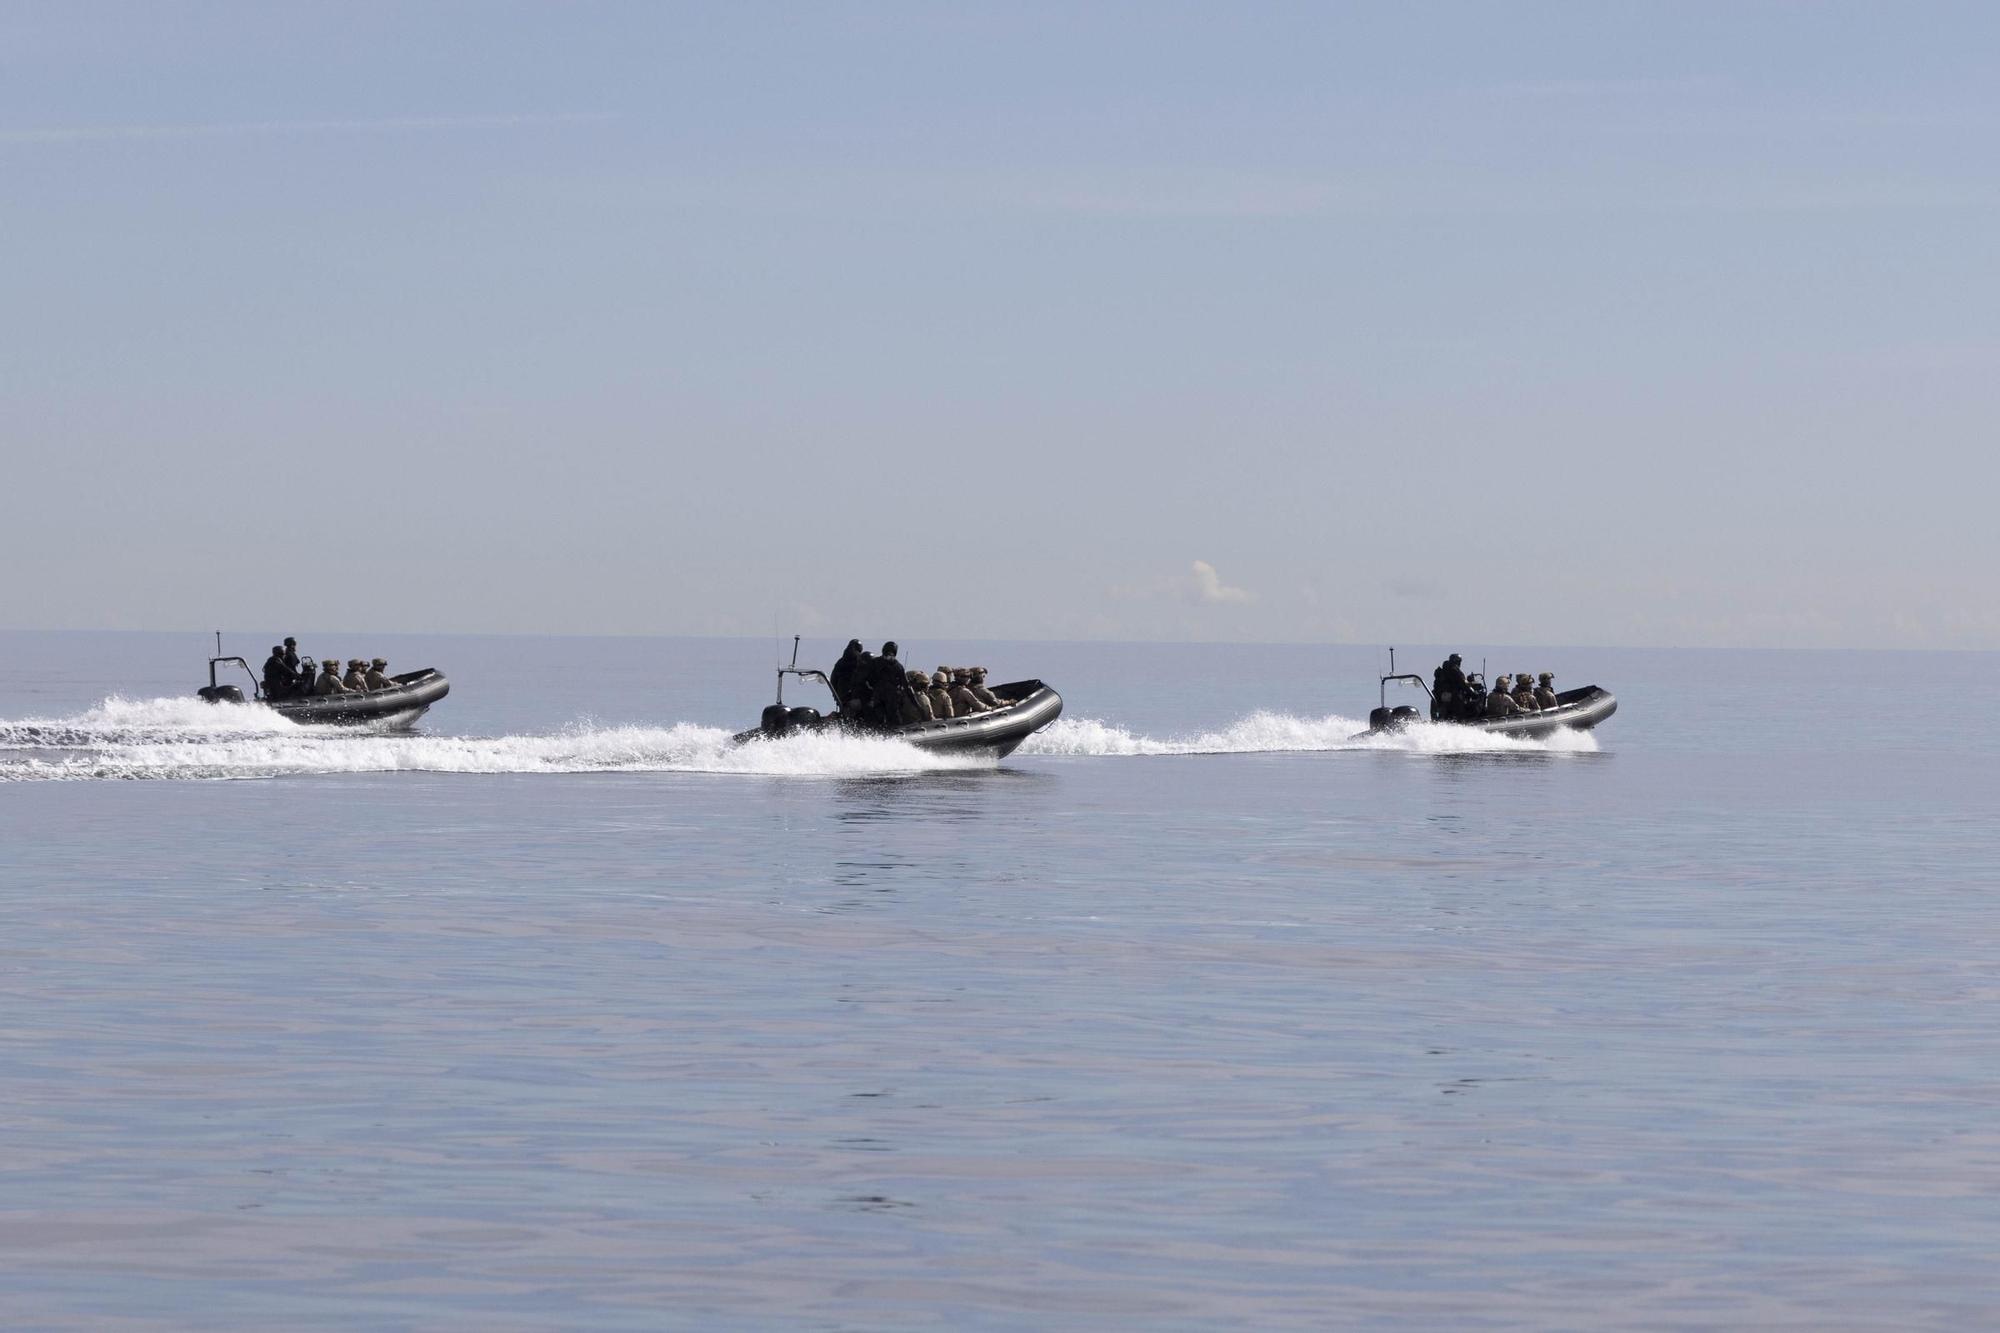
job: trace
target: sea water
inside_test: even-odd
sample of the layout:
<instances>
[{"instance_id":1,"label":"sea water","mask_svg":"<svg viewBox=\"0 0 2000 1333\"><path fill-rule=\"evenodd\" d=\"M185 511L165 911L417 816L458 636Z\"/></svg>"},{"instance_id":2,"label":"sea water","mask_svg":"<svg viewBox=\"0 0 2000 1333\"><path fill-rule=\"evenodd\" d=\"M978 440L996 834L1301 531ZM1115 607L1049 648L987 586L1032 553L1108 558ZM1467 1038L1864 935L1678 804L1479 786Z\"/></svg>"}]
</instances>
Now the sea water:
<instances>
[{"instance_id":1,"label":"sea water","mask_svg":"<svg viewBox=\"0 0 2000 1333\"><path fill-rule=\"evenodd\" d=\"M202 635L0 634L0 1320L19 1327L778 1328L1956 1326L2000 1317L2000 859L1993 655L1652 652L1456 645L1470 661L1613 689L1621 711L1596 734L1529 743L1431 728L1358 741L1385 654L1374 648L908 643L913 666L984 663L999 680L1039 675L1065 694L1065 717L1004 762L930 756L889 741L819 738L731 747L768 698L789 641L487 639L300 633L305 649L443 668L454 690L410 735L310 728L188 697L207 678ZM1397 662L1426 675L1444 649L1410 649ZM273 634L230 644L259 663Z\"/></svg>"}]
</instances>

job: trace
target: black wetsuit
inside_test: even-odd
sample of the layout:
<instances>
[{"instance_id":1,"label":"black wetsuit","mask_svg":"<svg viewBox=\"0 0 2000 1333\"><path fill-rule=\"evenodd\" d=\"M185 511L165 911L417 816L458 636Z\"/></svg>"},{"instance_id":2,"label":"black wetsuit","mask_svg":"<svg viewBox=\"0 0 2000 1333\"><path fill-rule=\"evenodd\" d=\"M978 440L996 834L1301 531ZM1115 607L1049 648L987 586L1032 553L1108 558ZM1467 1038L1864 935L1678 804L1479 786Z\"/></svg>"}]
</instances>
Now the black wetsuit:
<instances>
[{"instance_id":1,"label":"black wetsuit","mask_svg":"<svg viewBox=\"0 0 2000 1333\"><path fill-rule=\"evenodd\" d=\"M843 711L847 710L851 702L864 694L862 681L865 677L864 665L871 659L865 650L849 649L837 662L830 673L829 682L836 700Z\"/></svg>"},{"instance_id":2,"label":"black wetsuit","mask_svg":"<svg viewBox=\"0 0 2000 1333\"><path fill-rule=\"evenodd\" d=\"M862 680L868 696L869 720L881 726L894 726L918 719L919 713L905 669L897 658L885 655L868 659Z\"/></svg>"},{"instance_id":3,"label":"black wetsuit","mask_svg":"<svg viewBox=\"0 0 2000 1333\"><path fill-rule=\"evenodd\" d=\"M286 664L285 657L274 653L264 664L262 673L264 692L268 699L289 698L297 692L298 685L296 671Z\"/></svg>"},{"instance_id":4,"label":"black wetsuit","mask_svg":"<svg viewBox=\"0 0 2000 1333\"><path fill-rule=\"evenodd\" d=\"M1464 712L1467 683L1462 667L1448 660L1434 672L1433 701L1433 720L1453 719Z\"/></svg>"}]
</instances>

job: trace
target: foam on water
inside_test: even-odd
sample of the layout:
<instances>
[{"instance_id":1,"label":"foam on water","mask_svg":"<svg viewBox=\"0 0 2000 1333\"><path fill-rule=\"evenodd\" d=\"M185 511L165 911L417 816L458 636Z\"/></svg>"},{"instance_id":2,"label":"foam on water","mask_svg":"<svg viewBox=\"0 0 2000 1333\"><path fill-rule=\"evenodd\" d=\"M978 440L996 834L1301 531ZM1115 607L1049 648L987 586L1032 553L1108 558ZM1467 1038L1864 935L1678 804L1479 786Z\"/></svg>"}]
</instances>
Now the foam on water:
<instances>
[{"instance_id":1,"label":"foam on water","mask_svg":"<svg viewBox=\"0 0 2000 1333\"><path fill-rule=\"evenodd\" d=\"M1147 756L1371 750L1443 754L1491 752L1596 752L1599 747L1592 734L1564 729L1543 740L1491 734L1462 727L1420 723L1396 733L1367 735L1365 722L1337 715L1312 718L1258 711L1218 731L1165 739L1135 734L1125 728L1092 719L1061 719L1028 739L1018 753L1057 756Z\"/></svg>"},{"instance_id":2,"label":"foam on water","mask_svg":"<svg viewBox=\"0 0 2000 1333\"><path fill-rule=\"evenodd\" d=\"M737 746L729 730L692 724L604 727L580 723L553 734L480 737L372 732L364 728L304 727L261 709L218 708L198 701L168 699L133 701L114 698L74 718L0 721L0 781L133 778L216 779L404 771L466 774L655 772L844 777L991 767L985 758L931 754L894 740L833 734L807 735Z\"/></svg>"},{"instance_id":3,"label":"foam on water","mask_svg":"<svg viewBox=\"0 0 2000 1333\"><path fill-rule=\"evenodd\" d=\"M581 722L556 733L489 737L415 734L300 725L263 709L220 707L189 699L130 700L114 696L77 717L0 721L0 781L143 778L218 779L400 771L467 774L653 772L839 777L991 768L990 758L933 754L891 739L822 732L737 747L727 730L694 724L603 727ZM1457 727L1417 724L1400 733L1366 736L1364 723L1338 714L1309 718L1259 711L1217 731L1161 739L1094 719L1060 719L1021 746L1021 756L1112 757L1375 750L1430 754L1597 751L1592 735L1567 730L1542 740L1498 736Z\"/></svg>"}]
</instances>

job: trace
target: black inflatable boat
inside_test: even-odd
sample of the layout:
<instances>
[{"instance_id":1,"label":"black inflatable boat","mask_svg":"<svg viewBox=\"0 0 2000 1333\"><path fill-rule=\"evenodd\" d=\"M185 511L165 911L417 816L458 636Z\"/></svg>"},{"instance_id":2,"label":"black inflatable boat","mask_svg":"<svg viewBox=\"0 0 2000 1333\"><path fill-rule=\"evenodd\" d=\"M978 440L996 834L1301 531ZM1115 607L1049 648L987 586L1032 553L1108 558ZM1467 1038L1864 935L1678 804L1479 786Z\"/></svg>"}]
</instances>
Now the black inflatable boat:
<instances>
[{"instance_id":1,"label":"black inflatable boat","mask_svg":"<svg viewBox=\"0 0 2000 1333\"><path fill-rule=\"evenodd\" d=\"M759 727L734 735L737 744L780 739L790 735L835 729L857 734L890 737L929 751L1007 756L1030 735L1056 720L1062 710L1062 696L1040 680L1026 680L988 687L1005 704L1002 708L969 716L891 726L869 725L835 712L824 714L811 707L787 706L782 698L786 676L818 680L832 694L831 684L821 671L796 666L797 642L795 638L793 665L778 668L778 701L764 709Z\"/></svg>"},{"instance_id":2,"label":"black inflatable boat","mask_svg":"<svg viewBox=\"0 0 2000 1333\"><path fill-rule=\"evenodd\" d=\"M1435 718L1437 724L1526 738L1542 738L1564 729L1590 730L1613 715L1618 707L1614 695L1599 686L1590 685L1557 693L1555 707L1501 717ZM1412 681L1430 695L1430 686L1419 675L1394 673L1392 649L1392 674L1380 677L1379 706L1370 711L1368 731L1356 737L1399 731L1426 718L1418 709L1408 706L1389 707L1386 703L1386 685L1392 681ZM1481 678L1475 673L1471 679L1477 683Z\"/></svg>"},{"instance_id":3,"label":"black inflatable boat","mask_svg":"<svg viewBox=\"0 0 2000 1333\"><path fill-rule=\"evenodd\" d=\"M211 703L266 707L298 723L401 729L414 724L431 706L449 693L449 683L443 674L432 667L394 675L395 687L364 692L327 695L304 694L274 699L266 696L245 658L219 655L209 660L210 684L197 691L197 696ZM240 665L251 680L251 693L247 696L240 686L218 683L218 666L229 663ZM308 657L300 658L305 678L312 679L314 660Z\"/></svg>"}]
</instances>

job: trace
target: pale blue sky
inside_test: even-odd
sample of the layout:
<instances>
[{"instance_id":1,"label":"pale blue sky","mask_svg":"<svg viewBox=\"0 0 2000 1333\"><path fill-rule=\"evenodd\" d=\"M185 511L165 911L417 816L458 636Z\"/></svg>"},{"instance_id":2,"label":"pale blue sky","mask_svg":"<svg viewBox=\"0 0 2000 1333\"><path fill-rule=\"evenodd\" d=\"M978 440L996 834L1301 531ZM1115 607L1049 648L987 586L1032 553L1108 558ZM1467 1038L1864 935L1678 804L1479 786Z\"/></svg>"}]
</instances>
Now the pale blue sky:
<instances>
[{"instance_id":1,"label":"pale blue sky","mask_svg":"<svg viewBox=\"0 0 2000 1333\"><path fill-rule=\"evenodd\" d=\"M1423 5L95 4L0 4L0 451L5 451L0 626L170 628L311 624L402 630L1504 642L2000 648L1994 425L1999 404L2000 13L1985 5Z\"/></svg>"}]
</instances>

